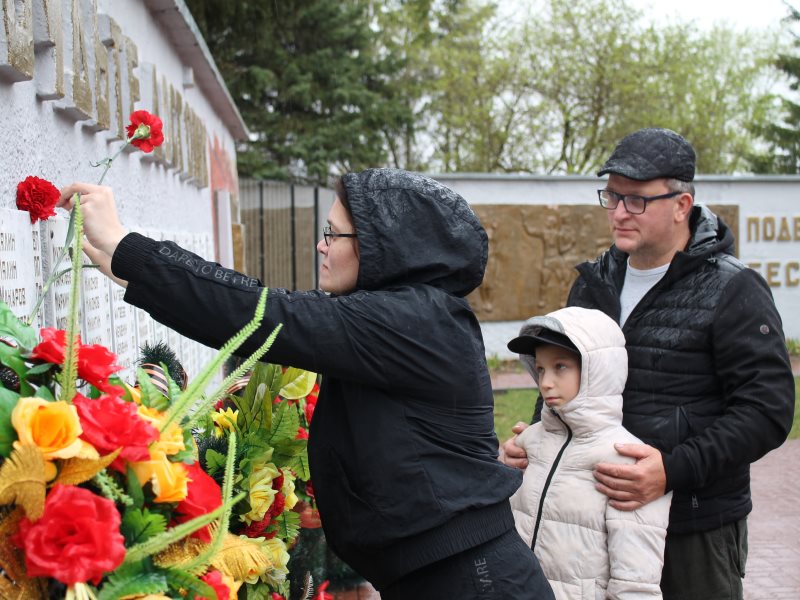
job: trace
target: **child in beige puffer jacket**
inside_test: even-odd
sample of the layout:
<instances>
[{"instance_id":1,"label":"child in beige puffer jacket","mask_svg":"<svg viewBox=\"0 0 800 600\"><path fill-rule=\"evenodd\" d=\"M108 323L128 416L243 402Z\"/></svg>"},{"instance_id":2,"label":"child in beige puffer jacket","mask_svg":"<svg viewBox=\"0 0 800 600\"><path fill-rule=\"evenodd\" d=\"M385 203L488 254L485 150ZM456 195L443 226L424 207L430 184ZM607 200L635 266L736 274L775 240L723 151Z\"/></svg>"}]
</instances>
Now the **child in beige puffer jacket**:
<instances>
[{"instance_id":1,"label":"child in beige puffer jacket","mask_svg":"<svg viewBox=\"0 0 800 600\"><path fill-rule=\"evenodd\" d=\"M641 443L622 426L622 393L627 377L627 356L624 337L618 325L601 311L571 307L528 320L507 347L519 356L536 381L544 401L541 421L525 429L515 442L526 450L529 460L522 485L511 499L517 530L534 550L558 600L661 599L660 581L671 497L670 493L634 511L620 511L609 505L608 497L595 489L594 465L601 462L630 463L634 461L615 452L614 443Z\"/></svg>"}]
</instances>

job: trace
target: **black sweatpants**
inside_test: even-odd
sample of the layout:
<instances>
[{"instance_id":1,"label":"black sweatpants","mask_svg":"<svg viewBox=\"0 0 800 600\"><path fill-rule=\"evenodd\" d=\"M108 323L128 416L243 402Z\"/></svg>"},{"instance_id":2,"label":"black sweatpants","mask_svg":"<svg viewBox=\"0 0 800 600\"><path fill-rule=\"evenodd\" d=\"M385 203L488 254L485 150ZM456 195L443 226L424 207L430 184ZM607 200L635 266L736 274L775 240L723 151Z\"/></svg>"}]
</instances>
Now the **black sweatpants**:
<instances>
[{"instance_id":1,"label":"black sweatpants","mask_svg":"<svg viewBox=\"0 0 800 600\"><path fill-rule=\"evenodd\" d=\"M382 600L445 600L449 599L468 600L554 600L554 595L533 552L513 529L498 538L413 572L379 592Z\"/></svg>"}]
</instances>

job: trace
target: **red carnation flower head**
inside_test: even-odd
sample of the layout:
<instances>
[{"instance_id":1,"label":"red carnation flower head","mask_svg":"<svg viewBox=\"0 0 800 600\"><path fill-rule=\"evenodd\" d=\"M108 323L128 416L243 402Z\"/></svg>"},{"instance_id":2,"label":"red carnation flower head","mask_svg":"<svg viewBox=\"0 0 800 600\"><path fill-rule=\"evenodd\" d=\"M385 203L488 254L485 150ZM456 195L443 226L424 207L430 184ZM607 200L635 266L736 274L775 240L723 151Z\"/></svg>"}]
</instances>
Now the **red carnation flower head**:
<instances>
[{"instance_id":1,"label":"red carnation flower head","mask_svg":"<svg viewBox=\"0 0 800 600\"><path fill-rule=\"evenodd\" d=\"M125 555L124 539L120 531L121 518L113 502L97 495L87 489L56 484L47 496L43 516L34 523L24 517L20 522L18 531L10 540L24 551L27 576L33 577L51 577L67 585L90 581L97 586L104 574L114 570L122 563Z\"/></svg>"},{"instance_id":2,"label":"red carnation flower head","mask_svg":"<svg viewBox=\"0 0 800 600\"><path fill-rule=\"evenodd\" d=\"M131 123L126 127L129 142L144 152L149 153L156 147L160 146L164 140L162 120L157 116L150 113L144 110L134 111L130 116Z\"/></svg>"},{"instance_id":3,"label":"red carnation flower head","mask_svg":"<svg viewBox=\"0 0 800 600\"><path fill-rule=\"evenodd\" d=\"M203 471L198 461L190 465L186 465L188 473L189 482L187 488L187 497L176 506L176 515L175 522L182 523L211 512L222 505L222 492L216 481ZM207 525L191 535L196 538L207 543L211 541L210 532Z\"/></svg>"},{"instance_id":4,"label":"red carnation flower head","mask_svg":"<svg viewBox=\"0 0 800 600\"><path fill-rule=\"evenodd\" d=\"M136 403L127 402L115 396L105 395L93 400L78 393L72 400L77 410L83 431L81 438L91 444L102 454L107 454L119 448L123 448L110 467L124 472L126 461L145 461L150 459L148 446L159 438L158 430L139 416Z\"/></svg>"},{"instance_id":5,"label":"red carnation flower head","mask_svg":"<svg viewBox=\"0 0 800 600\"><path fill-rule=\"evenodd\" d=\"M35 223L40 220L45 220L56 214L54 208L60 197L60 192L51 182L34 176L29 176L17 185L16 205L18 209L29 212L31 223Z\"/></svg>"}]
</instances>

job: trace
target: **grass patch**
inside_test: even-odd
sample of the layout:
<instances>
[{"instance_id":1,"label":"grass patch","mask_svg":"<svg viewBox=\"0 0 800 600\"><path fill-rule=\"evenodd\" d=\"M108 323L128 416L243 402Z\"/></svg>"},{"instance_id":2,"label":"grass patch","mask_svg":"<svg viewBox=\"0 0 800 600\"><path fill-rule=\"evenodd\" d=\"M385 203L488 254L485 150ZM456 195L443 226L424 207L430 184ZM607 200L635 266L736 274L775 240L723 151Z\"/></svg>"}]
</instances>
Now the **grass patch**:
<instances>
[{"instance_id":1,"label":"grass patch","mask_svg":"<svg viewBox=\"0 0 800 600\"><path fill-rule=\"evenodd\" d=\"M513 390L495 392L495 431L501 443L511 436L511 427L518 421L530 422L537 395L536 389L517 389ZM792 430L789 435L789 439L800 439L800 377L795 377L795 410Z\"/></svg>"},{"instance_id":2,"label":"grass patch","mask_svg":"<svg viewBox=\"0 0 800 600\"><path fill-rule=\"evenodd\" d=\"M512 390L496 392L494 397L495 403L495 429L498 439L502 442L512 436L511 427L519 421L530 422L538 393L537 389L514 389Z\"/></svg>"}]
</instances>

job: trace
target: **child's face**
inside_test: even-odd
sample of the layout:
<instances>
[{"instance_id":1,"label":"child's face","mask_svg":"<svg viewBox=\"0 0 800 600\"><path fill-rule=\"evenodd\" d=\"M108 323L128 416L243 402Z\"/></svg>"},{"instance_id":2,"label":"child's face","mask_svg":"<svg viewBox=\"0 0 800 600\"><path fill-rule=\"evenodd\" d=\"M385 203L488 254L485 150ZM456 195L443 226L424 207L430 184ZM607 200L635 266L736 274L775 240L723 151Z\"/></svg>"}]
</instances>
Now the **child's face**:
<instances>
[{"instance_id":1,"label":"child's face","mask_svg":"<svg viewBox=\"0 0 800 600\"><path fill-rule=\"evenodd\" d=\"M579 355L559 346L551 345L541 345L535 349L535 363L540 391L547 406L552 408L562 406L574 398L578 393L580 387L581 371L580 359Z\"/></svg>"}]
</instances>

